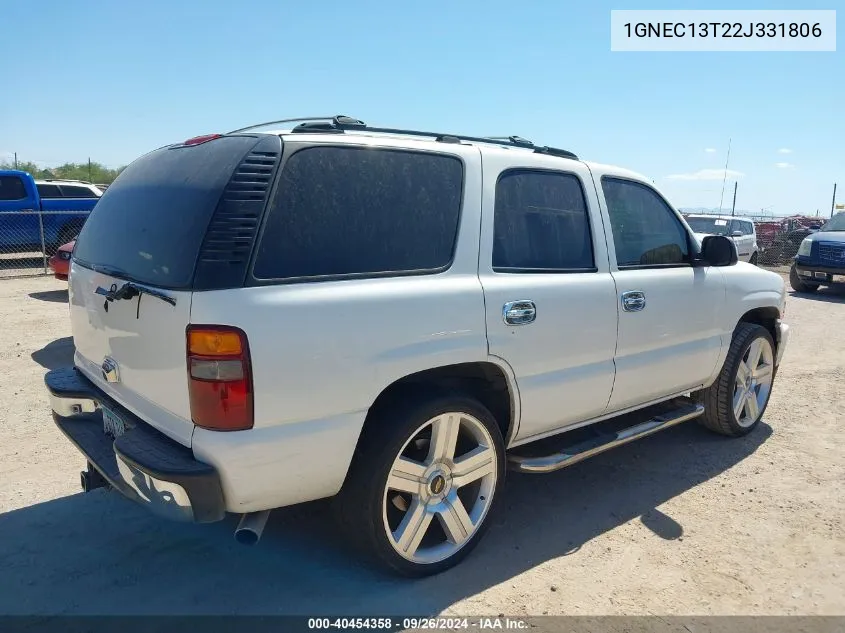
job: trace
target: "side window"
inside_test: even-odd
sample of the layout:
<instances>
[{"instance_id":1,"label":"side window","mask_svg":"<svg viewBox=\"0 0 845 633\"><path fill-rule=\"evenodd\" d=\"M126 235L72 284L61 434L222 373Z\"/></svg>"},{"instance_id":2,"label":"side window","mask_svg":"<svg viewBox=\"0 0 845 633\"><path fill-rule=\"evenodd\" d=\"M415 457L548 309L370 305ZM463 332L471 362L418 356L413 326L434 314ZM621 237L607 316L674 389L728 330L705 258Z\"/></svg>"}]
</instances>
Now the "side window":
<instances>
[{"instance_id":1,"label":"side window","mask_svg":"<svg viewBox=\"0 0 845 633\"><path fill-rule=\"evenodd\" d=\"M408 272L434 272L445 269L451 263L457 236L463 189L463 163L456 157L430 153L376 149L322 146L303 149L292 155L283 168L278 189L270 206L252 272L255 278L264 280L322 276L386 274Z\"/></svg>"},{"instance_id":2,"label":"side window","mask_svg":"<svg viewBox=\"0 0 845 633\"><path fill-rule=\"evenodd\" d=\"M36 187L38 191L39 195L42 199L50 199L59 198L63 197L61 191L57 185L47 184L37 184Z\"/></svg>"},{"instance_id":3,"label":"side window","mask_svg":"<svg viewBox=\"0 0 845 633\"><path fill-rule=\"evenodd\" d=\"M617 178L602 177L602 186L610 218L618 267L682 265L690 262L688 234L673 211L653 189L641 183Z\"/></svg>"},{"instance_id":4,"label":"side window","mask_svg":"<svg viewBox=\"0 0 845 633\"><path fill-rule=\"evenodd\" d=\"M25 186L21 178L17 176L0 176L0 200L11 201L23 200L27 197Z\"/></svg>"},{"instance_id":5,"label":"side window","mask_svg":"<svg viewBox=\"0 0 845 633\"><path fill-rule=\"evenodd\" d=\"M95 198L97 197L93 191L86 187L71 185L61 185L61 190L64 198Z\"/></svg>"},{"instance_id":6,"label":"side window","mask_svg":"<svg viewBox=\"0 0 845 633\"><path fill-rule=\"evenodd\" d=\"M744 234L750 236L754 234L754 227L753 223L749 222L744 222L743 224L744 230Z\"/></svg>"},{"instance_id":7,"label":"side window","mask_svg":"<svg viewBox=\"0 0 845 633\"><path fill-rule=\"evenodd\" d=\"M494 217L493 269L499 272L542 272L595 271L592 242L586 202L580 179L572 174L544 171L514 170L503 173L497 184Z\"/></svg>"}]
</instances>

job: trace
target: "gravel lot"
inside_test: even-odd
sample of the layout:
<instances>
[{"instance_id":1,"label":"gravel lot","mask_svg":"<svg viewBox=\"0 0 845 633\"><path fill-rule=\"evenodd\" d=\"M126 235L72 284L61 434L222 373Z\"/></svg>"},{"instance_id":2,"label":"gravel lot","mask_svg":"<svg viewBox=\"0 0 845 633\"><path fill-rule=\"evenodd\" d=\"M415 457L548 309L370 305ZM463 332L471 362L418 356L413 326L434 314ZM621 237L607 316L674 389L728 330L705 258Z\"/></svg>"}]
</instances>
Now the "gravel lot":
<instances>
[{"instance_id":1,"label":"gravel lot","mask_svg":"<svg viewBox=\"0 0 845 633\"><path fill-rule=\"evenodd\" d=\"M477 550L462 566L437 578L403 582L365 567L341 546L323 502L274 512L260 545L250 549L233 543L234 519L207 527L165 523L108 491L80 494L78 480L84 461L53 425L41 379L47 369L71 363L73 346L68 322L66 285L49 277L0 280L0 373L2 380L0 423L0 613L79 613L360 614L574 614L578 615L845 614L845 462L843 458L845 406L845 291L821 290L817 296L790 296L787 315L794 332L763 424L747 438L729 441L688 423L548 476L510 475L493 527Z\"/></svg>"}]
</instances>

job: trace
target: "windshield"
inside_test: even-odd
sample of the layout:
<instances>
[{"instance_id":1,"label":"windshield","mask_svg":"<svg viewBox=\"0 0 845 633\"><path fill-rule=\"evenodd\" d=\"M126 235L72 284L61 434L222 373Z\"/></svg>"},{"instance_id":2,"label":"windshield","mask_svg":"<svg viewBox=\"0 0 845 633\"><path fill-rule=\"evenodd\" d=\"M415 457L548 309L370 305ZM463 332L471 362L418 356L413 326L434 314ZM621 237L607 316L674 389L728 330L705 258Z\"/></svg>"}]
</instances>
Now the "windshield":
<instances>
[{"instance_id":1,"label":"windshield","mask_svg":"<svg viewBox=\"0 0 845 633\"><path fill-rule=\"evenodd\" d=\"M729 221L724 219L701 217L687 217L686 220L691 229L697 233L720 235L729 235Z\"/></svg>"},{"instance_id":2,"label":"windshield","mask_svg":"<svg viewBox=\"0 0 845 633\"><path fill-rule=\"evenodd\" d=\"M845 213L839 213L830 219L821 229L821 231L845 231Z\"/></svg>"}]
</instances>

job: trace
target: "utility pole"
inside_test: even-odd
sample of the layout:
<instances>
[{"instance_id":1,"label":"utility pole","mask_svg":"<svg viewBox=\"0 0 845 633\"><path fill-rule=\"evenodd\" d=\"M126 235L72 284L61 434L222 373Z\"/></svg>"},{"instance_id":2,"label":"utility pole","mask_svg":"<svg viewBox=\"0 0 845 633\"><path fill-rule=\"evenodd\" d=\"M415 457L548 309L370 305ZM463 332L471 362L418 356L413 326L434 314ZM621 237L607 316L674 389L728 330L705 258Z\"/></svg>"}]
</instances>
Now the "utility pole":
<instances>
[{"instance_id":1,"label":"utility pole","mask_svg":"<svg viewBox=\"0 0 845 633\"><path fill-rule=\"evenodd\" d=\"M17 155L16 151L14 154L14 162L15 168L17 171L18 166Z\"/></svg>"},{"instance_id":2,"label":"utility pole","mask_svg":"<svg viewBox=\"0 0 845 633\"><path fill-rule=\"evenodd\" d=\"M831 218L833 217L834 213L835 204L836 196L837 183L834 183L833 192L833 194L831 206Z\"/></svg>"},{"instance_id":3,"label":"utility pole","mask_svg":"<svg viewBox=\"0 0 845 633\"><path fill-rule=\"evenodd\" d=\"M731 140L729 137L729 142L726 161L721 194L720 201L719 213L723 212L722 211L722 206L724 193L724 189L726 180L730 154L731 144Z\"/></svg>"},{"instance_id":4,"label":"utility pole","mask_svg":"<svg viewBox=\"0 0 845 633\"><path fill-rule=\"evenodd\" d=\"M88 182L92 182L91 171L91 160L89 156L88 161Z\"/></svg>"},{"instance_id":5,"label":"utility pole","mask_svg":"<svg viewBox=\"0 0 845 633\"><path fill-rule=\"evenodd\" d=\"M732 210L731 217L734 217L735 213L736 195L737 193L738 181L735 181L735 185L733 197Z\"/></svg>"}]
</instances>

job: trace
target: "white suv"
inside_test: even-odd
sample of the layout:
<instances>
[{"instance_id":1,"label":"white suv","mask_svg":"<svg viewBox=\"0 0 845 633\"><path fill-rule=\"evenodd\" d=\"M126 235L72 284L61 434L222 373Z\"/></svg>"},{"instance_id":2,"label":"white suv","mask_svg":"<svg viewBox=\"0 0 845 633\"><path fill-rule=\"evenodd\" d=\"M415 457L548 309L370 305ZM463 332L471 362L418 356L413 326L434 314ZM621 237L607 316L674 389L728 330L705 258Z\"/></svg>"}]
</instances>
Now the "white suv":
<instances>
[{"instance_id":1,"label":"white suv","mask_svg":"<svg viewBox=\"0 0 845 633\"><path fill-rule=\"evenodd\" d=\"M789 330L782 321L786 291L779 275L739 263L730 239L712 235L699 244L680 215L645 178L623 169L582 161L568 151L534 145L518 137L502 140L368 127L353 119L337 116L266 133L255 128L201 137L154 151L134 161L106 191L81 233L73 255L69 302L76 353L75 365L46 375L55 422L90 462L81 479L85 491L107 485L167 517L198 522L220 521L227 513L243 515L236 534L242 542L257 542L270 509L334 496L348 535L392 569L411 576L435 573L454 565L476 545L502 492L505 470L545 473L694 417L719 434L739 436L752 431L764 413Z\"/></svg>"},{"instance_id":2,"label":"white suv","mask_svg":"<svg viewBox=\"0 0 845 633\"><path fill-rule=\"evenodd\" d=\"M688 224L692 229L699 240L708 235L722 235L731 237L737 248L739 259L756 265L759 257L759 248L757 242L754 222L750 219L727 216L701 215L690 214L684 216Z\"/></svg>"}]
</instances>

